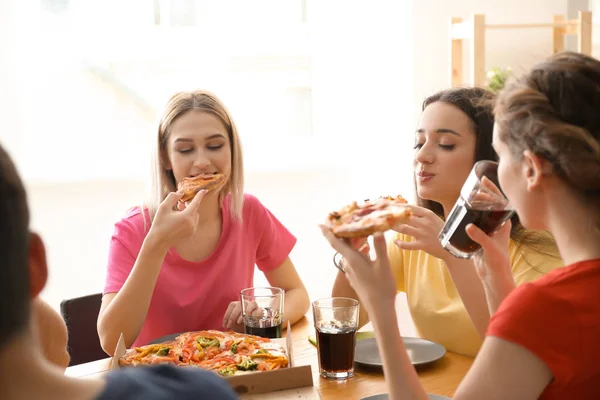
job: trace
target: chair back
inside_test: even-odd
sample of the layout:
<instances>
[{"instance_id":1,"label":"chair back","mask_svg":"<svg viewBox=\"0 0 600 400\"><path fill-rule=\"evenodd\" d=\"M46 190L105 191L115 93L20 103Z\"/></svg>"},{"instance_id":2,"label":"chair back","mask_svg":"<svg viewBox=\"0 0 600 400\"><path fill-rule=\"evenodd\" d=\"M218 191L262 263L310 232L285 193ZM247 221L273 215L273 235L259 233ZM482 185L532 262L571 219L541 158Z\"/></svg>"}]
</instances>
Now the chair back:
<instances>
[{"instance_id":1,"label":"chair back","mask_svg":"<svg viewBox=\"0 0 600 400\"><path fill-rule=\"evenodd\" d=\"M63 300L60 305L61 314L68 328L68 351L70 355L70 366L76 365L108 357L108 355L102 349L97 331L97 320L100 309L103 294L99 293L71 299Z\"/></svg>"}]
</instances>

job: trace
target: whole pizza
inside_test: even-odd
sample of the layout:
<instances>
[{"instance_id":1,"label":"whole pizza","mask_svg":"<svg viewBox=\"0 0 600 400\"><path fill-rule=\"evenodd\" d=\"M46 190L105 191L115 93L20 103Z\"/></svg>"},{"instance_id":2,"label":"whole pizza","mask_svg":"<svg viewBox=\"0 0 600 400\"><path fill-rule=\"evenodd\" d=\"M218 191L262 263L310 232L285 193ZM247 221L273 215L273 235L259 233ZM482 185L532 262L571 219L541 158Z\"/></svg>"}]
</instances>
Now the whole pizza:
<instances>
[{"instance_id":1,"label":"whole pizza","mask_svg":"<svg viewBox=\"0 0 600 400\"><path fill-rule=\"evenodd\" d=\"M369 236L376 232L384 232L399 224L406 222L412 215L411 207L402 196L388 196L373 200L366 200L360 204L355 201L339 210L328 214L327 223L335 235L341 238L359 238Z\"/></svg>"},{"instance_id":2,"label":"whole pizza","mask_svg":"<svg viewBox=\"0 0 600 400\"><path fill-rule=\"evenodd\" d=\"M284 347L279 343L274 342L267 338L238 333L232 331L224 332L213 330L205 330L180 334L174 341L137 347L129 350L119 361L119 366L133 366L157 364L171 364L179 366L197 367L213 371L222 376L231 376L243 374L255 371L268 371L288 367L288 357Z\"/></svg>"}]
</instances>

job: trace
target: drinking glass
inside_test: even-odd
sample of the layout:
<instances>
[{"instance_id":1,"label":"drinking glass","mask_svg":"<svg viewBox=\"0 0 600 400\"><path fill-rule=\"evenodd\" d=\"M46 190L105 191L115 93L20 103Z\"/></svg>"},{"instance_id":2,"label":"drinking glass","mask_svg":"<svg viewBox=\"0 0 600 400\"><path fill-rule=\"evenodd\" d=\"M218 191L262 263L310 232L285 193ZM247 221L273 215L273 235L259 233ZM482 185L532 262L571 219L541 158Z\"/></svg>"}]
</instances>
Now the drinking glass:
<instances>
[{"instance_id":1,"label":"drinking glass","mask_svg":"<svg viewBox=\"0 0 600 400\"><path fill-rule=\"evenodd\" d=\"M481 246L469 238L465 229L468 224L472 223L488 234L495 232L501 225L513 215L514 210L508 200L499 188L498 175L497 176L498 162L485 160L476 162L461 190L459 198L452 209L439 235L439 239L443 247L455 257L469 259L480 250Z\"/></svg>"},{"instance_id":2,"label":"drinking glass","mask_svg":"<svg viewBox=\"0 0 600 400\"><path fill-rule=\"evenodd\" d=\"M274 287L253 287L251 288L243 289L240 293L245 332L244 333L269 338L281 338L284 309L284 296L285 292L283 289Z\"/></svg>"},{"instance_id":3,"label":"drinking glass","mask_svg":"<svg viewBox=\"0 0 600 400\"><path fill-rule=\"evenodd\" d=\"M354 359L356 336L356 332L358 328L359 304L356 299L338 297L317 300L312 303L314 323L317 334L317 343L320 375L325 378L332 379L347 379L354 376Z\"/></svg>"}]
</instances>

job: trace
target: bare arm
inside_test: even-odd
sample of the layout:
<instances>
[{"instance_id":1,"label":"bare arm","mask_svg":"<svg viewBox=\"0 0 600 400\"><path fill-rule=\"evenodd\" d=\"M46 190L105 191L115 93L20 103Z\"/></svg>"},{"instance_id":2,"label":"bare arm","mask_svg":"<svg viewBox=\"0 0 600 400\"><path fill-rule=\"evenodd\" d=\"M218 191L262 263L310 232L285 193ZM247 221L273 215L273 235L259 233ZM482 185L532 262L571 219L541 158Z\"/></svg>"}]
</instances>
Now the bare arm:
<instances>
[{"instance_id":1,"label":"bare arm","mask_svg":"<svg viewBox=\"0 0 600 400\"><path fill-rule=\"evenodd\" d=\"M305 287L296 270L290 258L288 256L279 267L264 273L271 286L280 288L285 291L283 328L287 327L287 321L293 324L302 318L306 313L310 305L309 297ZM243 332L244 328L243 323L242 307L240 301L232 301L229 305L223 317L223 327L236 331Z\"/></svg>"},{"instance_id":2,"label":"bare arm","mask_svg":"<svg viewBox=\"0 0 600 400\"><path fill-rule=\"evenodd\" d=\"M103 297L102 304L98 319L97 327L102 347L107 354L113 355L120 334L123 333L126 347L130 347L139 334L147 314L154 289L164 258L169 247L158 245L149 234L145 239L139 254L130 274L118 293L108 293Z\"/></svg>"},{"instance_id":3,"label":"bare arm","mask_svg":"<svg viewBox=\"0 0 600 400\"><path fill-rule=\"evenodd\" d=\"M41 348L44 355L48 360L63 370L67 367L70 361L70 357L67 350L68 340L68 333L66 325L61 316L45 302L38 297L32 300L32 312L33 318L36 323L39 340L41 344Z\"/></svg>"},{"instance_id":4,"label":"bare arm","mask_svg":"<svg viewBox=\"0 0 600 400\"><path fill-rule=\"evenodd\" d=\"M345 274L340 271L339 270L333 286L332 293L332 297L346 297L356 299L360 305L358 330L369 322L369 316L366 308L362 305L361 301L355 291L351 286L346 277ZM344 263L343 259L341 263Z\"/></svg>"},{"instance_id":5,"label":"bare arm","mask_svg":"<svg viewBox=\"0 0 600 400\"><path fill-rule=\"evenodd\" d=\"M482 260L480 255L475 256L475 260L463 260L448 256L444 260L465 307L472 321L480 336L484 339L489 324L490 316L494 314L502 302L516 286L511 273L507 252L499 245L492 243L497 252L488 245L484 256L486 260ZM482 270L484 262L493 263L497 266L493 273ZM510 227L506 227L495 236L508 235ZM505 238L499 237L494 240L501 242L506 241L506 250L508 246L508 236ZM490 243L494 239L489 239ZM480 264L479 268L476 263Z\"/></svg>"},{"instance_id":6,"label":"bare arm","mask_svg":"<svg viewBox=\"0 0 600 400\"><path fill-rule=\"evenodd\" d=\"M454 399L458 400L471 399L538 399L545 388L552 380L552 373L544 362L528 350L518 345L489 335L485 340L483 345L471 368L457 389Z\"/></svg>"},{"instance_id":7,"label":"bare arm","mask_svg":"<svg viewBox=\"0 0 600 400\"><path fill-rule=\"evenodd\" d=\"M493 400L514 399L533 400L538 398L552 379L552 373L545 363L526 349L516 344L494 337L487 337L473 365L459 386L453 400L467 400L486 399ZM409 359L397 326L389 321L393 321L396 317L393 307L386 307L387 310L380 307L373 319L377 340L381 344L380 349L386 349L381 355L391 400L400 399L424 399L428 398Z\"/></svg>"},{"instance_id":8,"label":"bare arm","mask_svg":"<svg viewBox=\"0 0 600 400\"><path fill-rule=\"evenodd\" d=\"M460 259L449 256L444 261L467 312L474 326L482 339L484 338L490 321L490 309L486 297L486 293L481 281L478 276L473 261Z\"/></svg>"},{"instance_id":9,"label":"bare arm","mask_svg":"<svg viewBox=\"0 0 600 400\"><path fill-rule=\"evenodd\" d=\"M266 278L272 286L281 288L285 290L284 313L284 317L283 326L286 327L288 320L292 325L302 318L307 312L310 306L310 302L308 293L293 264L288 256L282 264L278 267L265 273Z\"/></svg>"},{"instance_id":10,"label":"bare arm","mask_svg":"<svg viewBox=\"0 0 600 400\"><path fill-rule=\"evenodd\" d=\"M512 273L509 256L509 246L511 225L509 220L503 227L491 236L489 236L472 224L468 225L466 230L468 235L475 241L480 244L484 250L474 257L475 270L484 288L489 314L492 315L496 312L501 303L512 291L515 287L515 282Z\"/></svg>"},{"instance_id":11,"label":"bare arm","mask_svg":"<svg viewBox=\"0 0 600 400\"><path fill-rule=\"evenodd\" d=\"M103 298L101 309L98 318L97 327L102 347L106 353L112 355L116 347L120 334L123 333L126 347L130 347L138 336L146 316L161 267L168 249L175 243L194 235L198 226L199 217L198 209L206 190L201 190L190 203L185 206L178 202L184 192L170 193L160 205L151 226L150 230L145 238L132 270L118 293L106 294ZM177 204L179 211L175 210Z\"/></svg>"},{"instance_id":12,"label":"bare arm","mask_svg":"<svg viewBox=\"0 0 600 400\"><path fill-rule=\"evenodd\" d=\"M397 323L397 316L393 300L389 304L378 305L373 310L373 324L377 339L380 355L382 359L384 367L384 372L389 390L389 396L391 400L397 399L414 400L426 400L428 397L410 360L399 330Z\"/></svg>"}]
</instances>

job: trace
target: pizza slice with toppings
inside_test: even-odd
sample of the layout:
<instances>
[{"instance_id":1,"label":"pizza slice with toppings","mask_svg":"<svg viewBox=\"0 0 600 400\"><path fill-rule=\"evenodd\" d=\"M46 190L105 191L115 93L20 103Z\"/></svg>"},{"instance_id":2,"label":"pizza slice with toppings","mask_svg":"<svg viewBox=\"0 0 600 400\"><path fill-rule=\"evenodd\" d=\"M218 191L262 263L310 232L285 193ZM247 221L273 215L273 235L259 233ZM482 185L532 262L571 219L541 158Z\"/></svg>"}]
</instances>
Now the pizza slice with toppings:
<instances>
[{"instance_id":1,"label":"pizza slice with toppings","mask_svg":"<svg viewBox=\"0 0 600 400\"><path fill-rule=\"evenodd\" d=\"M337 211L330 213L327 219L327 222L333 233L340 238L359 238L369 236L376 232L384 232L399 224L406 222L412 215L411 207L402 196L388 196L373 200L366 200L361 203L354 202Z\"/></svg>"},{"instance_id":2,"label":"pizza slice with toppings","mask_svg":"<svg viewBox=\"0 0 600 400\"><path fill-rule=\"evenodd\" d=\"M178 185L178 190L183 190L184 194L180 201L185 202L192 200L200 190L204 189L211 191L219 189L226 181L224 174L217 173L210 175L199 175L195 177L186 177L181 180Z\"/></svg>"}]
</instances>

